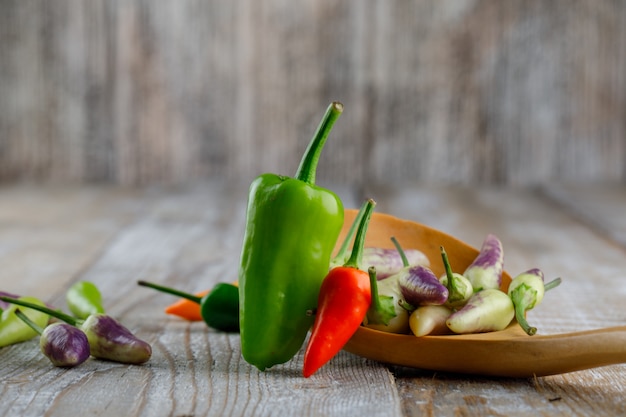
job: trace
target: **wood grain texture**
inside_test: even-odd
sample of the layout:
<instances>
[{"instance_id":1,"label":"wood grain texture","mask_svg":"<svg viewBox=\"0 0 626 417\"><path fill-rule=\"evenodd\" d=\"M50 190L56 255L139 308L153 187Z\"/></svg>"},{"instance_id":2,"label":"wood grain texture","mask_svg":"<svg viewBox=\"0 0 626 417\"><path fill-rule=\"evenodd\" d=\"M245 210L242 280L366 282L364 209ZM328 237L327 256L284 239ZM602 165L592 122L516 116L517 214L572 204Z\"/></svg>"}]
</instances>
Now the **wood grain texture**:
<instances>
[{"instance_id":1,"label":"wood grain texture","mask_svg":"<svg viewBox=\"0 0 626 417\"><path fill-rule=\"evenodd\" d=\"M346 109L332 135L320 165L320 179L336 183L359 184L379 181L469 184L542 184L553 181L594 183L626 180L626 6L623 1L475 0L432 0L416 2L309 0L296 4L279 0L257 2L248 0L163 2L102 0L86 2L77 1L1 0L0 25L0 181L71 182L105 182L129 185L178 184L218 177L245 182L270 168L284 174L292 174L308 141L330 100L342 100Z\"/></svg>"},{"instance_id":2,"label":"wood grain texture","mask_svg":"<svg viewBox=\"0 0 626 417\"><path fill-rule=\"evenodd\" d=\"M232 281L240 250L246 188L227 183L211 182L201 186L178 188L155 188L133 191L117 188L7 186L0 188L0 289L12 292L35 295L62 307L65 290L75 281L88 279L100 286L109 312L154 346L153 358L144 366L130 366L91 359L76 369L55 369L39 352L35 340L0 349L0 415L39 416L89 415L100 416L273 416L277 415L338 416L498 415L612 416L626 414L623 393L626 382L626 365L617 365L543 378L517 379L484 378L387 366L342 352L310 380L301 377L302 351L291 361L262 374L241 359L238 336L213 332L200 323L187 323L164 314L162 308L174 298L136 285L138 279L151 280L195 292L218 281ZM502 189L487 187L384 187L372 185L365 189L335 187L348 207L357 207L365 196L377 199L377 210L438 227L478 247L486 231L497 233L504 243L506 268L511 272L538 265L550 276L562 275L563 281L529 317L543 334L626 324L622 301L626 295L619 281L626 267L625 246L614 237L626 232L621 217L610 215L626 204L626 191L623 187L536 189Z\"/></svg>"}]
</instances>

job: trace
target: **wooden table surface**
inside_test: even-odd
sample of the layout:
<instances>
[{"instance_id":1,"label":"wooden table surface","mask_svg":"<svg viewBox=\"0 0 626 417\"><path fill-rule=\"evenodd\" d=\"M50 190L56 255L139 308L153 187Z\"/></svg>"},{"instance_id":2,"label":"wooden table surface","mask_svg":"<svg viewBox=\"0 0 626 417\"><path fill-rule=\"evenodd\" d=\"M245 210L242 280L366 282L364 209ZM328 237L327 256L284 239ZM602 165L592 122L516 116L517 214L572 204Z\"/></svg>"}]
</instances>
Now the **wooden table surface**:
<instances>
[{"instance_id":1,"label":"wooden table surface","mask_svg":"<svg viewBox=\"0 0 626 417\"><path fill-rule=\"evenodd\" d=\"M243 228L247 186L215 182L186 188L136 190L106 187L5 186L0 189L0 290L39 297L64 308L64 293L72 283L89 279L100 287L108 311L153 345L153 358L141 367L91 359L74 369L56 369L40 353L35 340L0 349L0 416L266 416L277 415L322 416L511 416L520 415L607 416L626 415L626 365L615 365L547 377L523 379L492 378L392 367L342 352L312 378L301 378L302 352L289 362L262 373L241 359L238 335L218 333L199 323L188 323L163 313L163 307L174 298L136 285L140 278L196 292L217 282L235 279ZM550 277L562 276L563 284L548 295L544 303L528 315L542 335L625 325L626 273L626 186L605 186L572 187L554 186L529 189L466 188L425 186L402 188L375 186L362 190L334 186L347 207L358 207L366 196L379 202L375 210L424 223L449 233L477 247L488 232L496 233L504 243L507 271L513 274L538 266Z\"/></svg>"}]
</instances>

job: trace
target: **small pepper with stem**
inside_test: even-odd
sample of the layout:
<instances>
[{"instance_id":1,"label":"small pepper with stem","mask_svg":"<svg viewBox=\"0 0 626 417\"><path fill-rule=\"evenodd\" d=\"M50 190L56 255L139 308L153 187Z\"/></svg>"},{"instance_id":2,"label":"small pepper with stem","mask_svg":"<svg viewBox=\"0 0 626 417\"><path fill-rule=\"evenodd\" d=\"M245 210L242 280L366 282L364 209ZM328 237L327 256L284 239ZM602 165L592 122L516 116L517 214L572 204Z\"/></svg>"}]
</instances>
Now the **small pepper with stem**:
<instances>
[{"instance_id":1,"label":"small pepper with stem","mask_svg":"<svg viewBox=\"0 0 626 417\"><path fill-rule=\"evenodd\" d=\"M49 325L44 329L34 322L26 315L18 309L14 312L22 321L40 335L40 339L39 343L41 352L50 360L52 364L58 367L73 367L81 364L87 360L90 356L90 347L87 337L83 331L71 325L64 322L56 322Z\"/></svg>"},{"instance_id":2,"label":"small pepper with stem","mask_svg":"<svg viewBox=\"0 0 626 417\"><path fill-rule=\"evenodd\" d=\"M511 322L514 316L514 308L513 303L508 295L499 289L490 288L474 293L472 296L462 308L450 315L446 321L447 326L455 333L459 334L485 332L498 331L505 329Z\"/></svg>"},{"instance_id":3,"label":"small pepper with stem","mask_svg":"<svg viewBox=\"0 0 626 417\"><path fill-rule=\"evenodd\" d=\"M344 265L331 269L321 284L315 318L310 338L305 351L303 373L304 377L309 377L336 355L353 335L361 324L370 305L371 299L370 279L367 273L359 268L367 229L376 202L370 199L365 202L365 210L360 222L355 239L355 244L350 257Z\"/></svg>"},{"instance_id":4,"label":"small pepper with stem","mask_svg":"<svg viewBox=\"0 0 626 417\"><path fill-rule=\"evenodd\" d=\"M442 245L440 249L445 271L445 275L440 278L440 282L448 288L448 298L445 305L451 308L456 309L462 307L474 293L472 284L466 277L458 273L454 273L452 270L447 253Z\"/></svg>"},{"instance_id":5,"label":"small pepper with stem","mask_svg":"<svg viewBox=\"0 0 626 417\"><path fill-rule=\"evenodd\" d=\"M148 343L138 338L129 330L111 316L99 313L90 315L84 321L58 311L39 305L7 297L0 297L1 300L39 311L56 318L80 329L85 333L89 342L91 356L122 363L135 364L143 363L149 360L152 354L152 348Z\"/></svg>"},{"instance_id":6,"label":"small pepper with stem","mask_svg":"<svg viewBox=\"0 0 626 417\"><path fill-rule=\"evenodd\" d=\"M4 307L0 318L0 347L2 347L29 340L37 336L37 333L16 316L15 312L18 307L5 301ZM42 327L48 324L49 319L48 315L33 309L24 309L23 314L26 314L33 322ZM42 301L34 297L19 297L8 297L11 299L17 299L42 306L46 305ZM0 297L6 297L6 295L0 295Z\"/></svg>"},{"instance_id":7,"label":"small pepper with stem","mask_svg":"<svg viewBox=\"0 0 626 417\"><path fill-rule=\"evenodd\" d=\"M391 279L397 275L398 282L403 298L409 304L414 306L423 305L440 305L445 303L448 298L448 289L439 281L430 268L423 265L418 265L410 266L402 248L400 244L394 236L391 239L402 259L404 265L403 269L393 276L385 279Z\"/></svg>"},{"instance_id":8,"label":"small pepper with stem","mask_svg":"<svg viewBox=\"0 0 626 417\"><path fill-rule=\"evenodd\" d=\"M377 272L375 267L369 267L368 271L370 282L372 297L371 305L366 314L364 321L365 326L372 329L385 332L402 334L409 332L409 316L414 307L410 305L403 299L396 275L380 280L377 277Z\"/></svg>"},{"instance_id":9,"label":"small pepper with stem","mask_svg":"<svg viewBox=\"0 0 626 417\"><path fill-rule=\"evenodd\" d=\"M239 298L238 287L232 284L224 283L218 283L205 295L201 297L174 289L146 281L140 280L137 285L148 287L166 293L184 298L199 305L202 318L209 327L226 332L239 332Z\"/></svg>"},{"instance_id":10,"label":"small pepper with stem","mask_svg":"<svg viewBox=\"0 0 626 417\"><path fill-rule=\"evenodd\" d=\"M536 327L529 325L526 319L526 312L534 308L541 303L544 297L545 291L557 287L561 282L561 278L557 278L549 282L544 284L544 274L539 268L533 268L514 277L509 286L508 293L515 307L515 317L517 321L523 329L529 335L534 335L537 331Z\"/></svg>"}]
</instances>

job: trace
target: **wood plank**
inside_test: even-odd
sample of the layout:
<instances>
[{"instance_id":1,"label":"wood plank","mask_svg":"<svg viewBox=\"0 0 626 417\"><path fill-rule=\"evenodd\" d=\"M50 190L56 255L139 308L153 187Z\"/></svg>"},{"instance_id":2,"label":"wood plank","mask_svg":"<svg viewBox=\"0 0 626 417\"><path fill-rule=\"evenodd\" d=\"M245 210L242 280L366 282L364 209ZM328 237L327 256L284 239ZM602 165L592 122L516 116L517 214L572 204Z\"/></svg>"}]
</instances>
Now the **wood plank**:
<instances>
[{"instance_id":1,"label":"wood plank","mask_svg":"<svg viewBox=\"0 0 626 417\"><path fill-rule=\"evenodd\" d=\"M408 181L529 185L557 180L573 183L623 180L625 173L626 45L626 3L608 0L568 2L511 0L390 2L383 0L358 1L310 0L293 4L280 0L267 0L261 5L249 0L172 2L166 5L143 1L97 1L57 0L54 5L39 1L5 2L0 20L0 180L68 181L75 182L101 181L128 184L181 184L200 179L226 177L234 181L251 177L270 167L283 174L292 174L328 102L342 100L346 109L331 138L320 169L321 178L352 184Z\"/></svg>"},{"instance_id":2,"label":"wood plank","mask_svg":"<svg viewBox=\"0 0 626 417\"><path fill-rule=\"evenodd\" d=\"M582 192L571 191L578 199L570 198L570 206L556 205L541 192L525 189L412 187L394 188L376 185L365 192L379 201L377 210L424 223L447 232L479 247L485 234L491 231L499 236L505 248L505 269L514 274L531 267L540 267L550 277L563 276L563 285L546 294L545 301L528 315L542 334L549 334L612 326L623 326L626 322L626 315L620 307L626 293L619 280L626 265L625 249L593 228L581 223L572 206L589 214L588 205L578 205L584 200L597 208L596 212L608 213L617 209L614 195L623 196L623 189L607 192ZM403 369L394 370L406 415L436 414L441 415L461 414L484 415L583 415L622 415L626 410L621 394L625 383L626 365L616 365L597 369L529 380L506 380L475 378Z\"/></svg>"},{"instance_id":3,"label":"wood plank","mask_svg":"<svg viewBox=\"0 0 626 417\"><path fill-rule=\"evenodd\" d=\"M92 188L57 186L42 188L33 186L0 187L0 261L3 266L0 270L0 285L7 291L28 294L38 297L53 297L59 294L100 256L101 252L121 229L134 220L141 211L140 193L108 187Z\"/></svg>"},{"instance_id":4,"label":"wood plank","mask_svg":"<svg viewBox=\"0 0 626 417\"><path fill-rule=\"evenodd\" d=\"M201 323L190 324L163 314L162 307L173 301L172 297L136 286L137 279L145 279L192 291L209 287L219 281L231 281L236 273L247 189L212 185L185 191L148 194L139 199L141 209L134 221L119 230L90 265L73 278L91 280L101 289L108 311L153 345L153 358L144 366L129 366L94 360L68 371L54 368L38 353L35 340L0 350L0 361L7 364L2 373L3 387L0 393L0 414L25 416L83 414L106 415L271 415L278 413L305 415L342 415L353 413L386 416L390 412L399 414L400 400L391 374L386 367L343 352L318 374L306 380L301 377L302 353L289 362L262 373L243 361L240 353L238 336L214 332ZM11 199L0 198L4 210L11 212ZM56 222L56 217L32 216L42 222ZM50 302L61 302L62 292L57 289ZM49 193L45 199L56 200L56 194ZM16 291L24 292L28 288L17 286ZM63 200L50 203L63 207ZM39 205L41 211L48 205Z\"/></svg>"},{"instance_id":5,"label":"wood plank","mask_svg":"<svg viewBox=\"0 0 626 417\"><path fill-rule=\"evenodd\" d=\"M29 416L74 414L111 416L126 415L371 415L376 416L425 415L623 415L626 409L621 397L625 386L626 364L536 379L492 379L385 366L342 352L310 380L301 377L302 351L290 362L261 373L241 359L238 336L218 333L199 323L187 323L164 314L162 309L173 297L136 286L136 279L148 279L195 291L232 278L238 258L247 188L214 182L186 188L145 190L141 193L109 188L60 190L37 187L0 187L0 231L0 253L4 262L11 258L9 250L40 253L42 247L50 265L60 265L65 258L68 277L60 267L30 271L32 281L18 281L13 291L24 292L36 287L54 303L61 303L64 288L78 279L91 279L101 288L109 311L154 346L154 357L144 366L130 366L91 359L76 369L55 369L38 351L35 341L0 349L0 414ZM618 307L625 294L616 281L625 267L624 248L598 229L587 224L565 204L557 204L541 190L419 186L394 188L386 186L371 186L359 192L351 188L335 187L348 207L358 207L365 195L377 199L377 211L419 221L450 233L478 247L487 230L498 234L504 243L507 269L518 271L529 266L541 266L551 277L562 273L564 284L547 295L544 303L528 315L544 334L626 323L626 316ZM25 254L13 261L12 270L27 270L29 257ZM601 212L610 212L614 200L607 197L607 206L594 202ZM586 202L585 193L570 192ZM3 276L2 285L14 282ZM43 246L36 237L46 235Z\"/></svg>"},{"instance_id":6,"label":"wood plank","mask_svg":"<svg viewBox=\"0 0 626 417\"><path fill-rule=\"evenodd\" d=\"M547 185L542 188L543 193L548 197L564 207L564 209L583 222L622 246L626 248L626 216L624 216L624 207L626 207L626 189L623 184L599 184L583 186L575 186L564 184L558 185Z\"/></svg>"}]
</instances>

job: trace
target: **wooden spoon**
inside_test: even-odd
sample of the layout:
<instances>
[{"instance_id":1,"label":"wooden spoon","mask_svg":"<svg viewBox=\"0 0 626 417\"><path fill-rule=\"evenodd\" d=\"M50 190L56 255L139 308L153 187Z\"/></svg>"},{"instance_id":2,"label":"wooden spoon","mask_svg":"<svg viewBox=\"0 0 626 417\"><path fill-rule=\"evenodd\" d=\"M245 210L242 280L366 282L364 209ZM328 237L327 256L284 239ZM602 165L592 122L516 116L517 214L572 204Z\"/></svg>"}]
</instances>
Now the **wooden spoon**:
<instances>
[{"instance_id":1,"label":"wooden spoon","mask_svg":"<svg viewBox=\"0 0 626 417\"><path fill-rule=\"evenodd\" d=\"M539 335L529 336L514 321L506 330L496 332L462 335L430 336L420 337L392 334L361 327L343 348L347 351L366 358L390 364L437 371L504 377L528 377L552 375L620 363L626 363L626 326L552 335ZM462 271L474 260L479 251L459 240L442 232L424 225L379 213L373 214L366 239L366 246L394 248L390 238L394 235L404 248L420 249L429 258L433 272L437 277L444 273L439 247L444 245L454 271ZM344 227L338 241L342 241L358 211L346 209ZM511 280L510 275L505 272L503 276L502 290L506 290Z\"/></svg>"}]
</instances>

